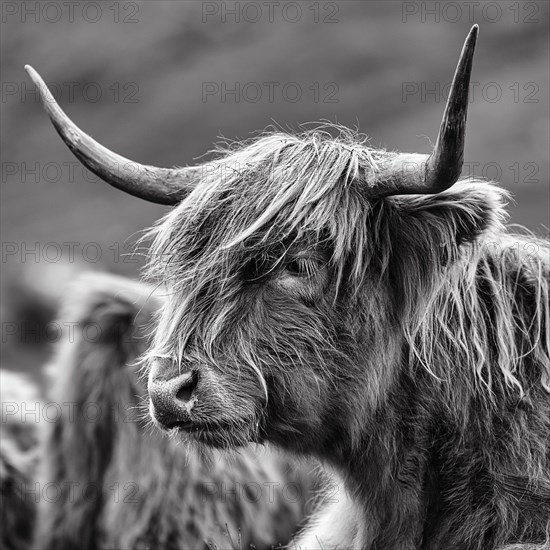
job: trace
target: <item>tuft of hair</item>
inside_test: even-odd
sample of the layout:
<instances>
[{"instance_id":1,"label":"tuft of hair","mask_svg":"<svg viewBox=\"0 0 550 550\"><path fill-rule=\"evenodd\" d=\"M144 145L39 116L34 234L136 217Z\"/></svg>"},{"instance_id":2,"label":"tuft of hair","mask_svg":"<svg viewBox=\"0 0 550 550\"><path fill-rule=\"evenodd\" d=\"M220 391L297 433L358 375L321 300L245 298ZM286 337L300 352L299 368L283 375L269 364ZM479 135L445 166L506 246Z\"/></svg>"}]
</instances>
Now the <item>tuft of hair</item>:
<instances>
[{"instance_id":1,"label":"tuft of hair","mask_svg":"<svg viewBox=\"0 0 550 550\"><path fill-rule=\"evenodd\" d=\"M392 264L392 280L399 287L401 324L409 346L411 366L419 362L437 378L449 381L459 377L476 394L482 392L490 402L499 394L512 392L523 398L528 385L534 384L550 394L550 242L523 229L515 233L504 227L503 222L507 217L504 207L509 194L492 183L474 180L458 183L446 192L428 197L393 197L380 207L379 230L388 237L378 238L376 252L382 263Z\"/></svg>"},{"instance_id":2,"label":"tuft of hair","mask_svg":"<svg viewBox=\"0 0 550 550\"><path fill-rule=\"evenodd\" d=\"M267 452L260 456L251 449L244 449L234 457L214 456L207 459L193 449L188 449L150 427L147 418L145 383L140 378L139 357L147 349L151 320L162 301L151 287L112 275L95 274L81 277L68 293L60 315L61 326L70 327L57 347L55 357L47 368L50 384L49 399L60 406L61 413L52 424L45 440L39 478L45 483L51 482L62 491L60 497L53 502L41 501L35 543L45 550L169 548L248 548L252 543L257 548L268 548L285 543L296 529L305 512L308 488L302 484L299 498L288 498L283 491L294 480L308 478L290 460Z\"/></svg>"}]
</instances>

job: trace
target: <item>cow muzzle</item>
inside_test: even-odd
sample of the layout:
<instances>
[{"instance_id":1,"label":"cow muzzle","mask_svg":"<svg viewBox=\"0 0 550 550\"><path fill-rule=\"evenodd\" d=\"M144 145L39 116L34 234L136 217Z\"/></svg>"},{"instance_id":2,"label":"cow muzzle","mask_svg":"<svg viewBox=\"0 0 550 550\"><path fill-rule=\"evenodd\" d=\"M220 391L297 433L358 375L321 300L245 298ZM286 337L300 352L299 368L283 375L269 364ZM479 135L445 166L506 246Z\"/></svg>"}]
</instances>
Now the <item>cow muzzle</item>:
<instances>
[{"instance_id":1,"label":"cow muzzle","mask_svg":"<svg viewBox=\"0 0 550 550\"><path fill-rule=\"evenodd\" d=\"M178 428L183 429L189 429L193 427L193 417L192 410L196 400L195 390L199 381L199 373L195 370L190 370L168 380L151 378L148 385L148 389L150 400L150 414L154 421L159 424L161 428L166 429Z\"/></svg>"}]
</instances>

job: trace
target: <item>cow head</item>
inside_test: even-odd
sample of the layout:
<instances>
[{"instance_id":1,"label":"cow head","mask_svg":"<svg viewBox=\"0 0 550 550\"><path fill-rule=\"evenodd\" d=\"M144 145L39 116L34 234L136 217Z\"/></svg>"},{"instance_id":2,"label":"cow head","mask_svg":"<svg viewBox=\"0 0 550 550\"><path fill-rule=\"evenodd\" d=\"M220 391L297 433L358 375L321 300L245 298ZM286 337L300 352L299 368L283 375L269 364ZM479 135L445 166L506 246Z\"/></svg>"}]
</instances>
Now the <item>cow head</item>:
<instances>
[{"instance_id":1,"label":"cow head","mask_svg":"<svg viewBox=\"0 0 550 550\"><path fill-rule=\"evenodd\" d=\"M372 149L361 138L341 129L336 137L325 129L294 135L272 133L227 151L197 168L161 169L133 163L105 149L76 127L59 108L38 75L29 67L29 73L39 88L47 111L64 141L85 165L110 184L150 201L177 205L154 229L149 274L162 282L168 299L161 313L149 357L150 414L160 428L218 447L231 447L267 439L303 452L335 453L343 433L358 438L362 420L382 404L393 381L407 335L407 322L444 268L458 258L461 243L471 241L495 220L497 193L462 184L451 190L462 168L469 81L478 26L474 27L466 39L432 155L403 154Z\"/></svg>"}]
</instances>

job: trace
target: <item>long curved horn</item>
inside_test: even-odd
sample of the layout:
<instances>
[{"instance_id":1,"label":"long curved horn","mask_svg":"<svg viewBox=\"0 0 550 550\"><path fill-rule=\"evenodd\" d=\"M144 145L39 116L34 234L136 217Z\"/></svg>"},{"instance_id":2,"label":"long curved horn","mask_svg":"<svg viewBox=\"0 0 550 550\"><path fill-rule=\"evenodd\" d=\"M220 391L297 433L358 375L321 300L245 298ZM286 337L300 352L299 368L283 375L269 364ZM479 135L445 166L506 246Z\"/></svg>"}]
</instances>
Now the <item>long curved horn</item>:
<instances>
[{"instance_id":1,"label":"long curved horn","mask_svg":"<svg viewBox=\"0 0 550 550\"><path fill-rule=\"evenodd\" d=\"M386 174L381 177L379 185L368 195L377 197L404 194L431 194L438 193L452 186L460 178L463 162L464 148L470 78L473 58L479 27L474 25L466 38L455 73L436 143L431 155L408 154L398 155L386 170Z\"/></svg>"},{"instance_id":2,"label":"long curved horn","mask_svg":"<svg viewBox=\"0 0 550 550\"><path fill-rule=\"evenodd\" d=\"M106 182L115 187L134 196L156 203L168 205L174 205L181 201L193 188L196 182L197 168L168 169L139 164L117 154L102 146L74 124L59 106L41 77L31 66L26 65L25 69L37 88L44 108L58 133L73 153L83 164L87 168Z\"/></svg>"}]
</instances>

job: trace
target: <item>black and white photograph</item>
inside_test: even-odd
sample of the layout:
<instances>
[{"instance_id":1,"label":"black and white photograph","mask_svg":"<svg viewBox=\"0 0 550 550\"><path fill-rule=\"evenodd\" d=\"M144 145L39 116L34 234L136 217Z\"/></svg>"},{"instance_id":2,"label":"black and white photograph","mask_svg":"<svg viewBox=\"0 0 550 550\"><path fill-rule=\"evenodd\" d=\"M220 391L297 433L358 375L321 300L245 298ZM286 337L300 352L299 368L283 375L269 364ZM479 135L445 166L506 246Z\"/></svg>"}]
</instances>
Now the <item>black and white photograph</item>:
<instances>
[{"instance_id":1,"label":"black and white photograph","mask_svg":"<svg viewBox=\"0 0 550 550\"><path fill-rule=\"evenodd\" d=\"M550 550L550 0L3 0L0 6L1 156L0 404L0 550Z\"/></svg>"}]
</instances>

